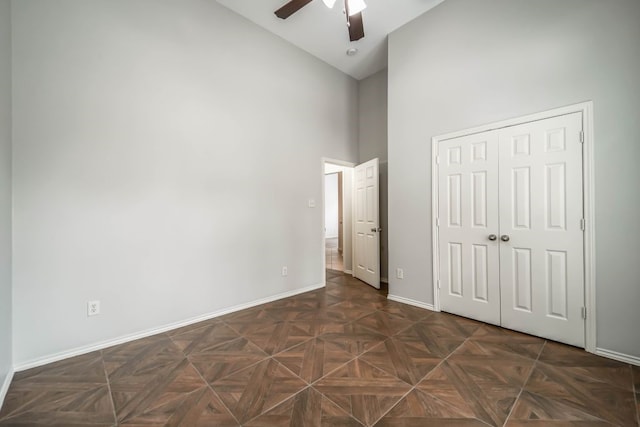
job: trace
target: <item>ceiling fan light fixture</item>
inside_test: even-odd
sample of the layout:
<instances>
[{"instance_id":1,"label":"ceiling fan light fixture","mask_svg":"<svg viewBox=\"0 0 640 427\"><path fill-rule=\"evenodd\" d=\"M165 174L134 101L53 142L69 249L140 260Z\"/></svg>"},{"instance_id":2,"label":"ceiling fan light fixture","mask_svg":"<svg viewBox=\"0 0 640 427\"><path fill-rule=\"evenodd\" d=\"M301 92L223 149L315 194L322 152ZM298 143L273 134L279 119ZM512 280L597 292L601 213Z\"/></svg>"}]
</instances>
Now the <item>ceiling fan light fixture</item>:
<instances>
[{"instance_id":1,"label":"ceiling fan light fixture","mask_svg":"<svg viewBox=\"0 0 640 427\"><path fill-rule=\"evenodd\" d=\"M332 9L335 4L336 0L323 0L324 4L330 9Z\"/></svg>"},{"instance_id":2,"label":"ceiling fan light fixture","mask_svg":"<svg viewBox=\"0 0 640 427\"><path fill-rule=\"evenodd\" d=\"M348 4L348 11L350 16L352 16L364 10L367 6L364 0L347 0ZM322 0L325 1L326 3L326 0Z\"/></svg>"}]
</instances>

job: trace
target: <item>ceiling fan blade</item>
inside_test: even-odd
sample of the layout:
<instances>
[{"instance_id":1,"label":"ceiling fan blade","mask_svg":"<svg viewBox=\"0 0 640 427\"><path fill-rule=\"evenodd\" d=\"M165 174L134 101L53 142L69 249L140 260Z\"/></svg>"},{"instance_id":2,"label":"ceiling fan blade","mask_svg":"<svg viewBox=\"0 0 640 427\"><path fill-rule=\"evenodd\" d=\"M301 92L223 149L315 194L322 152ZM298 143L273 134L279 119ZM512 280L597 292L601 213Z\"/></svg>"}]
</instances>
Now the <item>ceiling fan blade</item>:
<instances>
[{"instance_id":1,"label":"ceiling fan blade","mask_svg":"<svg viewBox=\"0 0 640 427\"><path fill-rule=\"evenodd\" d=\"M276 16L282 19L286 19L293 14L312 1L313 0L291 0L283 6L274 12Z\"/></svg>"},{"instance_id":2,"label":"ceiling fan blade","mask_svg":"<svg viewBox=\"0 0 640 427\"><path fill-rule=\"evenodd\" d=\"M362 12L358 13L348 17L349 27L348 25L350 41L357 41L365 36L363 23Z\"/></svg>"}]
</instances>

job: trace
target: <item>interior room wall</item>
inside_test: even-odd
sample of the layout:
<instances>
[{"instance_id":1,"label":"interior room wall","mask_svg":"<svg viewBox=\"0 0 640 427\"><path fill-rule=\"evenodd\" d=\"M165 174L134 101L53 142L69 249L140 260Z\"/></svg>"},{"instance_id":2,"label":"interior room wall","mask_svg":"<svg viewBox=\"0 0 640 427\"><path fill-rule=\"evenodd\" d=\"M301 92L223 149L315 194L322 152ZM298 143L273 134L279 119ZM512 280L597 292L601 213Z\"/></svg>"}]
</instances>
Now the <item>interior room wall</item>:
<instances>
[{"instance_id":1,"label":"interior room wall","mask_svg":"<svg viewBox=\"0 0 640 427\"><path fill-rule=\"evenodd\" d=\"M11 281L12 269L11 265L12 239L11 222L12 202L11 179L11 45L10 0L0 0L0 406L2 401L5 389L12 367L12 285Z\"/></svg>"},{"instance_id":2,"label":"interior room wall","mask_svg":"<svg viewBox=\"0 0 640 427\"><path fill-rule=\"evenodd\" d=\"M325 238L337 238L338 236L339 209L338 202L338 174L335 173L325 175L325 202L324 206L325 210Z\"/></svg>"},{"instance_id":3,"label":"interior room wall","mask_svg":"<svg viewBox=\"0 0 640 427\"><path fill-rule=\"evenodd\" d=\"M640 120L640 92L639 77L640 3L636 0L563 0L448 0L389 36L389 160L390 268L404 267L404 280L392 279L389 293L429 304L433 302L431 234L431 140L433 136L590 100L594 101L595 145L595 227L597 299L597 347L640 358L640 341L638 337L640 289L638 285L640 242L640 192L637 188L640 181Z\"/></svg>"},{"instance_id":4,"label":"interior room wall","mask_svg":"<svg viewBox=\"0 0 640 427\"><path fill-rule=\"evenodd\" d=\"M14 359L19 367L99 344L279 294L323 284L323 211L307 207L311 198L320 206L323 179L317 168L322 157L357 161L357 82L210 0L56 0L26 0L13 3L14 149ZM86 302L101 300L101 315L87 317ZM287 265L289 274L282 278L281 267Z\"/></svg>"},{"instance_id":5,"label":"interior room wall","mask_svg":"<svg viewBox=\"0 0 640 427\"><path fill-rule=\"evenodd\" d=\"M389 257L388 244L389 233L388 214L388 189L387 136L388 132L387 125L387 71L386 69L358 82L358 90L359 96L358 100L359 110L358 120L359 134L359 162L362 163L377 157L380 161L379 173L380 177L380 193L379 197L380 213L380 225L382 229L380 242L381 248L380 254L381 258L381 277L384 279L388 278L388 261Z\"/></svg>"}]
</instances>

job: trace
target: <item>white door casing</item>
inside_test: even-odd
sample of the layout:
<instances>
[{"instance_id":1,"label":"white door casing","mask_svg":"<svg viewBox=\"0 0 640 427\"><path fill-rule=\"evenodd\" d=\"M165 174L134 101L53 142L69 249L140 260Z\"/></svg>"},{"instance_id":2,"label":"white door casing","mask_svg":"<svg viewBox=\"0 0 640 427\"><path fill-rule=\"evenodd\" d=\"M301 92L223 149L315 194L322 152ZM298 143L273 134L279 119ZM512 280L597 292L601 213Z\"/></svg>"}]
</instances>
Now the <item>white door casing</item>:
<instances>
[{"instance_id":1,"label":"white door casing","mask_svg":"<svg viewBox=\"0 0 640 427\"><path fill-rule=\"evenodd\" d=\"M496 131L440 141L437 160L439 173L439 248L441 303L442 310L496 325L500 325L500 309L498 219L498 137Z\"/></svg>"},{"instance_id":2,"label":"white door casing","mask_svg":"<svg viewBox=\"0 0 640 427\"><path fill-rule=\"evenodd\" d=\"M531 121L439 140L434 150L437 155L437 200L435 229L437 242L436 267L441 289L435 292L436 306L443 310L536 335L579 346L585 347L585 322L583 318L585 303L585 260L583 164L583 112L537 118ZM494 285L488 285L488 302L481 306L477 285L486 272L477 266L488 266L486 271L498 288L497 310ZM478 232L486 224L499 239L487 243ZM485 207L488 216L485 222L482 217ZM478 200L487 201L486 207L478 204ZM492 271L499 271L498 275L490 276Z\"/></svg>"},{"instance_id":3,"label":"white door casing","mask_svg":"<svg viewBox=\"0 0 640 427\"><path fill-rule=\"evenodd\" d=\"M356 166L354 170L355 182L354 248L354 276L376 288L380 289L380 256L379 235L380 231L379 224L379 162L377 158Z\"/></svg>"},{"instance_id":4,"label":"white door casing","mask_svg":"<svg viewBox=\"0 0 640 427\"><path fill-rule=\"evenodd\" d=\"M510 240L500 242L500 283L502 295L502 326L581 347L585 345L584 322L582 311L584 306L583 205L582 162L582 113L575 113L505 128L499 131L500 205L500 233Z\"/></svg>"}]
</instances>

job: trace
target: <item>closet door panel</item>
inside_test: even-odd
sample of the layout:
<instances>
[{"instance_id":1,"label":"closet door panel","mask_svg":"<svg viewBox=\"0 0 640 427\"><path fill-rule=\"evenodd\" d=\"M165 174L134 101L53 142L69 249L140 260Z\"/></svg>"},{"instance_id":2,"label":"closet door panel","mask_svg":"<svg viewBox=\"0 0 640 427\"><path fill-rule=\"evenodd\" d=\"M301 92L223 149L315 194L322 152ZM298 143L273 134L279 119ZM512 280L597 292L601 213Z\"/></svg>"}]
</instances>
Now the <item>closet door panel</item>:
<instances>
[{"instance_id":1,"label":"closet door panel","mask_svg":"<svg viewBox=\"0 0 640 427\"><path fill-rule=\"evenodd\" d=\"M582 145L580 141L582 126L581 112L506 128L499 130L500 212L499 217L501 238L500 245L500 278L502 326L578 346L584 347L584 321L581 316L584 303L584 280L583 233L581 222L583 214L582 161Z\"/></svg>"},{"instance_id":2,"label":"closet door panel","mask_svg":"<svg viewBox=\"0 0 640 427\"><path fill-rule=\"evenodd\" d=\"M438 150L439 162L438 216L440 224L438 228L439 242L440 299L441 310L494 324L500 325L499 257L497 240L489 240L489 235L498 233L498 141L496 131L439 142Z\"/></svg>"}]
</instances>

